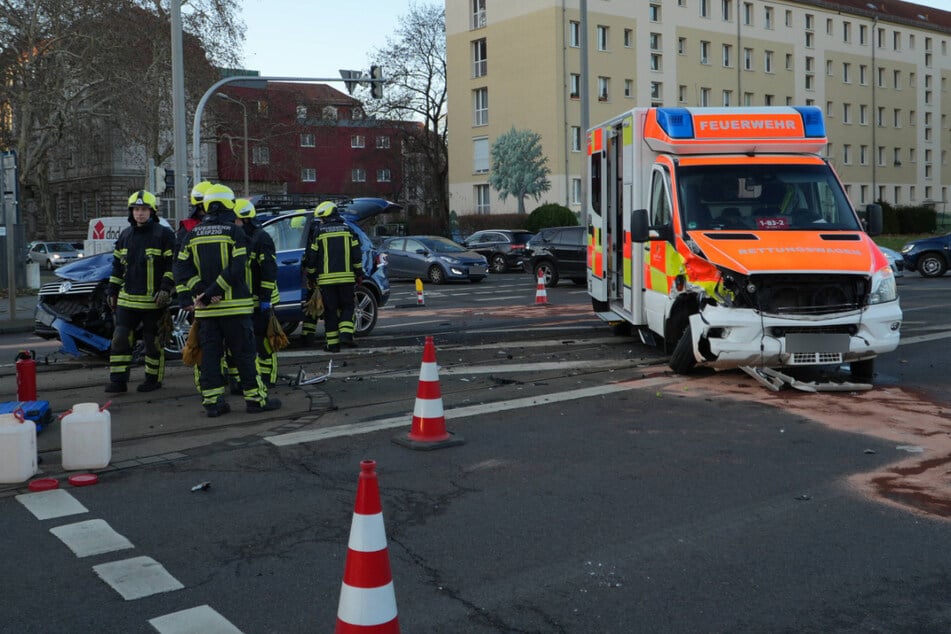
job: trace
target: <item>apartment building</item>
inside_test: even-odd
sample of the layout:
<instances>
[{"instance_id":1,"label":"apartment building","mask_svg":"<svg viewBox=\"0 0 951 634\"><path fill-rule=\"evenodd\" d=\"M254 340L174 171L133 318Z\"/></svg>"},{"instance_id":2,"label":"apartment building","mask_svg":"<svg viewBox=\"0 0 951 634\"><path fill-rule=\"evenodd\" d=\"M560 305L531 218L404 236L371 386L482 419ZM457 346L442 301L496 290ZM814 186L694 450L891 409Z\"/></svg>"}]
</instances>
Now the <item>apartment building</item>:
<instances>
[{"instance_id":1,"label":"apartment building","mask_svg":"<svg viewBox=\"0 0 951 634\"><path fill-rule=\"evenodd\" d=\"M587 0L587 28L589 121L592 125L636 106L709 106L814 105L824 109L829 142L826 151L856 206L879 200L898 205L934 203L939 211L951 211L951 92L951 12L897 0ZM515 200L501 201L488 184L489 154L493 140L513 126L540 133L550 169L551 189L540 202L556 202L581 212L585 142L582 120L581 77L582 19L579 0L446 0L450 205L458 213L514 213Z\"/></svg>"}]
</instances>

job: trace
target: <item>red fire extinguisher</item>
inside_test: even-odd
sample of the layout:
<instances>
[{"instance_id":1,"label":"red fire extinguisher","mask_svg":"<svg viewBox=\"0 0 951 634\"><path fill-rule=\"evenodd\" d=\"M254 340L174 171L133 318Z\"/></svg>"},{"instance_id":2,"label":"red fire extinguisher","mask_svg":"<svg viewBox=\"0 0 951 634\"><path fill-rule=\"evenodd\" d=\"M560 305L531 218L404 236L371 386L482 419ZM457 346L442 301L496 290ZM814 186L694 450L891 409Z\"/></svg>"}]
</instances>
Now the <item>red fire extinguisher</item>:
<instances>
[{"instance_id":1,"label":"red fire extinguisher","mask_svg":"<svg viewBox=\"0 0 951 634\"><path fill-rule=\"evenodd\" d=\"M35 352L30 350L22 350L17 354L16 361L17 391L17 397L18 401L37 401L36 371Z\"/></svg>"}]
</instances>

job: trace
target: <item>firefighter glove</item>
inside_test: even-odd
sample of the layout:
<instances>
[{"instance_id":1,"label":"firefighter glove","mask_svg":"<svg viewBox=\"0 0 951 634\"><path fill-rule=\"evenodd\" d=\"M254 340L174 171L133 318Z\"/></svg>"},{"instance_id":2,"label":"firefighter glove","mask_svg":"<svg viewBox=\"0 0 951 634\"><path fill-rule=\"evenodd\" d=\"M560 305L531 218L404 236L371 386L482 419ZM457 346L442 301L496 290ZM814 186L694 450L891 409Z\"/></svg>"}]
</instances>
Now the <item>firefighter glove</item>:
<instances>
[{"instance_id":1,"label":"firefighter glove","mask_svg":"<svg viewBox=\"0 0 951 634\"><path fill-rule=\"evenodd\" d=\"M154 300L158 308L164 308L168 306L171 302L171 298L169 292L164 290L161 290L155 294Z\"/></svg>"}]
</instances>

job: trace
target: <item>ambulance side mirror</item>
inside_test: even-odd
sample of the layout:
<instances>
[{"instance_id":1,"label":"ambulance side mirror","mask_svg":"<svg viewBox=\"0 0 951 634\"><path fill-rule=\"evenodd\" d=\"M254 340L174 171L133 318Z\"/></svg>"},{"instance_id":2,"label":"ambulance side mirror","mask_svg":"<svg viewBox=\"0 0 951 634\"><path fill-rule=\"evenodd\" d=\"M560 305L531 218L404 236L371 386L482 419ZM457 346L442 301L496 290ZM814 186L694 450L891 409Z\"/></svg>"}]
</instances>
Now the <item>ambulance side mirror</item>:
<instances>
[{"instance_id":1,"label":"ambulance side mirror","mask_svg":"<svg viewBox=\"0 0 951 634\"><path fill-rule=\"evenodd\" d=\"M883 231L883 211L880 205L874 203L866 205L866 217L865 219L866 231L869 236L873 236L880 235Z\"/></svg>"},{"instance_id":2,"label":"ambulance side mirror","mask_svg":"<svg viewBox=\"0 0 951 634\"><path fill-rule=\"evenodd\" d=\"M631 238L632 242L645 242L649 240L649 226L648 213L646 209L637 209L632 212L631 221Z\"/></svg>"}]
</instances>

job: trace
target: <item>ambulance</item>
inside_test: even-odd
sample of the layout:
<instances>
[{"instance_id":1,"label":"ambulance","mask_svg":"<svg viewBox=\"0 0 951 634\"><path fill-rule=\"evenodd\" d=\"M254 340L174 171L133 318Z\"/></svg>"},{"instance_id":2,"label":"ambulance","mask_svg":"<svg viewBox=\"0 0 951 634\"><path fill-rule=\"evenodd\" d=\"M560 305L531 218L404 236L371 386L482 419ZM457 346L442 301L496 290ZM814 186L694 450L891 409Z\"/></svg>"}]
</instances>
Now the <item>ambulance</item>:
<instances>
[{"instance_id":1,"label":"ambulance","mask_svg":"<svg viewBox=\"0 0 951 634\"><path fill-rule=\"evenodd\" d=\"M596 315L621 330L636 330L644 342L664 345L672 370L683 375L698 367L780 371L798 366L848 364L852 376L866 381L873 375L875 357L898 347L902 317L895 278L887 260L869 236L882 232L882 209L870 204L860 218L828 160L819 155L827 143L823 113L816 107L674 108L635 108L587 131L587 283Z\"/></svg>"}]
</instances>

